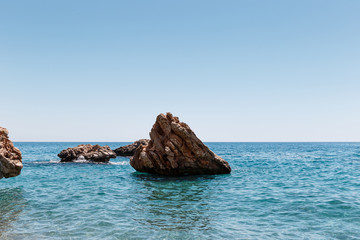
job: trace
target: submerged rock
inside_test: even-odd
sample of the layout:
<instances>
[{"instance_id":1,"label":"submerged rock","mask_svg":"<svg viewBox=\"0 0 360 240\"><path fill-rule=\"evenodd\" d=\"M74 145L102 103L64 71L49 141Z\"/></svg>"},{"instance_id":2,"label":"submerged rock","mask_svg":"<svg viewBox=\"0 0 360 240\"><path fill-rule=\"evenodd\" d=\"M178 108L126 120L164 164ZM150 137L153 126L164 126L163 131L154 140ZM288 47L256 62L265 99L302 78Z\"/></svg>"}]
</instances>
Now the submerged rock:
<instances>
[{"instance_id":1,"label":"submerged rock","mask_svg":"<svg viewBox=\"0 0 360 240\"><path fill-rule=\"evenodd\" d=\"M115 152L111 150L109 146L103 146L87 144L86 145L82 144L76 147L72 148L69 148L61 151L57 156L61 158L61 162L69 162L77 160L84 160L96 162L107 162L112 158L116 158L116 156Z\"/></svg>"},{"instance_id":2,"label":"submerged rock","mask_svg":"<svg viewBox=\"0 0 360 240\"><path fill-rule=\"evenodd\" d=\"M22 162L22 158L20 150L14 146L10 139L8 137L8 130L4 128L0 127L0 178L4 178L15 177L19 175L23 166Z\"/></svg>"},{"instance_id":3,"label":"submerged rock","mask_svg":"<svg viewBox=\"0 0 360 240\"><path fill-rule=\"evenodd\" d=\"M163 114L158 115L156 121L151 130L150 135L151 139L148 144L139 147L130 161L131 166L138 171L158 174L175 176L193 174L226 174L231 172L231 168L227 162L213 152L199 140L187 124L179 121L178 117L174 117L170 112L165 115Z\"/></svg>"},{"instance_id":4,"label":"submerged rock","mask_svg":"<svg viewBox=\"0 0 360 240\"><path fill-rule=\"evenodd\" d=\"M117 156L132 156L134 155L137 148L141 145L146 145L151 140L147 139L141 139L139 140L134 142L134 143L124 146L118 148L114 150Z\"/></svg>"}]
</instances>

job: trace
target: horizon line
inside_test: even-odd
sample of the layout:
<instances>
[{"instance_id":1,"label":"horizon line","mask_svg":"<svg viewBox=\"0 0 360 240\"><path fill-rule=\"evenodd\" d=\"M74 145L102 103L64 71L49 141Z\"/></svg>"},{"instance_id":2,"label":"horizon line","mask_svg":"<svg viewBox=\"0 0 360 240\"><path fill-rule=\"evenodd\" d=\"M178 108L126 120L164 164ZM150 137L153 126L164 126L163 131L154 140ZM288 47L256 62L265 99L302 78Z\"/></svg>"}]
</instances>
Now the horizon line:
<instances>
[{"instance_id":1,"label":"horizon line","mask_svg":"<svg viewBox=\"0 0 360 240\"><path fill-rule=\"evenodd\" d=\"M201 142L210 143L360 143L360 141L203 141ZM12 141L15 143L123 143L134 142L136 141Z\"/></svg>"}]
</instances>

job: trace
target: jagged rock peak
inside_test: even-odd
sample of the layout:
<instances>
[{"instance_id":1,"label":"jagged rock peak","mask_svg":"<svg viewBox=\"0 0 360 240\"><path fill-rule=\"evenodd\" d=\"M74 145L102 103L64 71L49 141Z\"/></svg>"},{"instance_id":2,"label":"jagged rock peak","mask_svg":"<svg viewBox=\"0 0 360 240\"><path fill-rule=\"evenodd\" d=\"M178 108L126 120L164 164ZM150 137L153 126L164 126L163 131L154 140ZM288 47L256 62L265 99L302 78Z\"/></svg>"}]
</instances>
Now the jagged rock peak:
<instances>
[{"instance_id":1,"label":"jagged rock peak","mask_svg":"<svg viewBox=\"0 0 360 240\"><path fill-rule=\"evenodd\" d=\"M228 163L223 159L211 151L195 134L186 123L180 122L178 117L175 117L170 113L158 115L156 121L151 130L150 135L151 139L147 145L143 145L138 148L130 161L131 166L138 171L166 175L170 175L207 174L223 174L230 173L231 169Z\"/></svg>"}]
</instances>

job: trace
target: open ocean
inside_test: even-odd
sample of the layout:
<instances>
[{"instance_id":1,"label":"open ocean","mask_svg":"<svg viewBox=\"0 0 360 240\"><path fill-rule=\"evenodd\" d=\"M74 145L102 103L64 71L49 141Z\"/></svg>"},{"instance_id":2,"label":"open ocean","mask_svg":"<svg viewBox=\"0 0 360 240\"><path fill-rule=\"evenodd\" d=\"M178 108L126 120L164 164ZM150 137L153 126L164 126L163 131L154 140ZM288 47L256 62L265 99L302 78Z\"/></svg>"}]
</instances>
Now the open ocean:
<instances>
[{"instance_id":1,"label":"open ocean","mask_svg":"<svg viewBox=\"0 0 360 240\"><path fill-rule=\"evenodd\" d=\"M136 172L129 164L129 158L121 157L114 159L108 164L60 163L57 154L63 149L76 146L81 143L22 143L18 142L14 145L22 151L24 167L19 177L0 180L0 239L38 240L43 239L213 239L360 239L360 143L205 143L215 152L229 162L232 168L232 173L228 175L174 177L164 177ZM102 145L108 145L113 149L128 143L98 143Z\"/></svg>"}]
</instances>

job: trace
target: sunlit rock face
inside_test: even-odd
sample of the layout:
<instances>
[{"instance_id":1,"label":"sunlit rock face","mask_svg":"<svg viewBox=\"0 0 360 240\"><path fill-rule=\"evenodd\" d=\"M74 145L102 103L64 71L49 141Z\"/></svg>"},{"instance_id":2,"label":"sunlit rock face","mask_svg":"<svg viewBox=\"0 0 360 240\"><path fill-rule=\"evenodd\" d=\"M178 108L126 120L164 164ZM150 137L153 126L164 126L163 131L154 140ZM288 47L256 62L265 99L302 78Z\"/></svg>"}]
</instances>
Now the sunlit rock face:
<instances>
[{"instance_id":1,"label":"sunlit rock face","mask_svg":"<svg viewBox=\"0 0 360 240\"><path fill-rule=\"evenodd\" d=\"M231 172L231 168L226 161L214 153L197 138L195 134L186 123L180 122L178 117L174 117L170 112L165 115L163 114L158 115L156 121L151 130L150 135L151 139L148 144L139 147L130 161L131 166L138 171L173 176L199 174L226 174Z\"/></svg>"},{"instance_id":2,"label":"sunlit rock face","mask_svg":"<svg viewBox=\"0 0 360 240\"><path fill-rule=\"evenodd\" d=\"M20 150L14 146L11 140L9 139L8 134L8 130L5 128L0 127L0 178L4 178L15 177L19 175L23 166L22 161L22 156Z\"/></svg>"},{"instance_id":3,"label":"sunlit rock face","mask_svg":"<svg viewBox=\"0 0 360 240\"><path fill-rule=\"evenodd\" d=\"M87 144L81 144L76 147L63 150L58 154L58 157L60 157L62 162L70 162L74 161L79 160L94 162L107 162L112 158L116 158L116 156L115 152L111 150L109 146L103 146Z\"/></svg>"}]
</instances>

